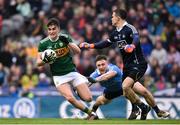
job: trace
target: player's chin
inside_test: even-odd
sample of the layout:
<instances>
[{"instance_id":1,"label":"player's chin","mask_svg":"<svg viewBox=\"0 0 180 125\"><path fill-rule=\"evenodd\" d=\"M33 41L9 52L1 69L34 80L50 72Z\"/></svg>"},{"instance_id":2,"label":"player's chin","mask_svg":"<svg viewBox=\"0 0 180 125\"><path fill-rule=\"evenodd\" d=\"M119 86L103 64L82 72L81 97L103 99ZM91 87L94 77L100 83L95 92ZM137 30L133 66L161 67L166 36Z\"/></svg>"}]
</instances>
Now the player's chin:
<instances>
[{"instance_id":1,"label":"player's chin","mask_svg":"<svg viewBox=\"0 0 180 125\"><path fill-rule=\"evenodd\" d=\"M51 40L52 39L55 39L56 37L56 35L50 35Z\"/></svg>"}]
</instances>

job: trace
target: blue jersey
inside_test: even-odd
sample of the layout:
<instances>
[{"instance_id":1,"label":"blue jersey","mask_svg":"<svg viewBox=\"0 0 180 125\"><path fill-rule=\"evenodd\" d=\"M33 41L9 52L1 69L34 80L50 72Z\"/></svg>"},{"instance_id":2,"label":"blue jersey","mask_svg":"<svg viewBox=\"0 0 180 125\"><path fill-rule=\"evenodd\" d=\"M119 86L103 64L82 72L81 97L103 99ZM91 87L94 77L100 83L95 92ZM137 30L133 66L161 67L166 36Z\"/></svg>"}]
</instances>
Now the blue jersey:
<instances>
[{"instance_id":1,"label":"blue jersey","mask_svg":"<svg viewBox=\"0 0 180 125\"><path fill-rule=\"evenodd\" d=\"M115 71L117 74L112 78L106 81L101 82L100 85L106 88L107 90L112 91L116 91L122 89L122 70L115 65L111 64L109 64L107 69L106 72L111 71ZM100 77L98 76L102 76L101 75L98 69L96 69L90 76L90 77L95 78Z\"/></svg>"}]
</instances>

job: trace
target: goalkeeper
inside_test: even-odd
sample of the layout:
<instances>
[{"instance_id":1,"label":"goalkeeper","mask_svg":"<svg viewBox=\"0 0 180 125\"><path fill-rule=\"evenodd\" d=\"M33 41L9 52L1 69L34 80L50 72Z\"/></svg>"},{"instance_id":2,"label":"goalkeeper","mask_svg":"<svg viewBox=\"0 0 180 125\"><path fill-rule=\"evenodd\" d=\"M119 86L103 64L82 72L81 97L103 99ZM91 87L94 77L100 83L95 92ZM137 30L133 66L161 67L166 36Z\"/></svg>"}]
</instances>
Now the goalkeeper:
<instances>
[{"instance_id":1,"label":"goalkeeper","mask_svg":"<svg viewBox=\"0 0 180 125\"><path fill-rule=\"evenodd\" d=\"M101 86L105 87L103 94L97 98L95 104L93 105L92 112L88 117L87 119L91 120L98 119L98 117L95 112L101 104L102 105L109 103L111 100L122 95L123 95L122 84L122 70L117 67L117 66L112 64L108 64L107 57L103 55L100 55L96 57L96 61L95 59L97 69L92 73L88 79L90 83L95 83L99 82ZM132 89L137 93L144 97L149 93L147 89L144 86L137 82L138 83L135 83ZM140 110L138 106L134 104L132 104L132 111L128 119L131 120L136 119L139 114L140 116ZM143 113L142 115L141 113L141 120L145 120L146 118ZM145 104L139 100L144 106ZM149 101L145 100L150 104Z\"/></svg>"},{"instance_id":2,"label":"goalkeeper","mask_svg":"<svg viewBox=\"0 0 180 125\"><path fill-rule=\"evenodd\" d=\"M75 88L82 99L88 102L92 101L92 96L88 87L86 83L88 83L88 80L83 76L76 71L76 68L72 60L72 55L70 52L70 50L78 55L81 51L77 45L73 43L73 41L68 35L64 34L60 34L60 28L58 20L54 18L52 18L48 21L47 25L47 29L48 37L47 37L40 41L38 48L39 53L37 61L37 65L39 66L43 66L44 64L48 64L50 65L50 69L52 74L54 83L57 89L60 93L68 101L75 107L88 114L92 113L91 112L90 110L74 97L71 87ZM48 49L50 49L55 51L56 53L56 57L52 54L49 55L45 53L43 59L42 56L41 56L43 52Z\"/></svg>"}]
</instances>

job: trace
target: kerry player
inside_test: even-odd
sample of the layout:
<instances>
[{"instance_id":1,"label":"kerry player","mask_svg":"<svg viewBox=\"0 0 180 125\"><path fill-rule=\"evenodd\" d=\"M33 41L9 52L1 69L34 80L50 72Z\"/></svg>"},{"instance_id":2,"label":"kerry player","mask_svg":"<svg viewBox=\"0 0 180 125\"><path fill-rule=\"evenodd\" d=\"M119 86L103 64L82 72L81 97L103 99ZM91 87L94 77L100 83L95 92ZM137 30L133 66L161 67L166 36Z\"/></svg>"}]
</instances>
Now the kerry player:
<instances>
[{"instance_id":1,"label":"kerry player","mask_svg":"<svg viewBox=\"0 0 180 125\"><path fill-rule=\"evenodd\" d=\"M92 101L92 96L90 91L87 85L88 80L83 76L76 71L76 68L72 60L72 54L69 52L71 51L76 54L79 54L81 51L77 45L73 43L73 42L69 35L60 33L60 28L58 20L54 18L50 18L47 24L47 31L48 35L47 37L40 41L38 48L38 54L37 65L39 66L43 66L44 64L48 64L50 65L50 69L52 74L54 83L57 89L61 94L68 101L75 107L88 114L90 114L91 111L75 98L72 91L71 86L75 88L82 99L88 102ZM47 49L51 49L55 51L56 53L56 58L55 60L53 56L47 56L45 53L45 57L42 61L41 56L42 52L46 50ZM53 63L48 63L51 62L54 61Z\"/></svg>"}]
</instances>

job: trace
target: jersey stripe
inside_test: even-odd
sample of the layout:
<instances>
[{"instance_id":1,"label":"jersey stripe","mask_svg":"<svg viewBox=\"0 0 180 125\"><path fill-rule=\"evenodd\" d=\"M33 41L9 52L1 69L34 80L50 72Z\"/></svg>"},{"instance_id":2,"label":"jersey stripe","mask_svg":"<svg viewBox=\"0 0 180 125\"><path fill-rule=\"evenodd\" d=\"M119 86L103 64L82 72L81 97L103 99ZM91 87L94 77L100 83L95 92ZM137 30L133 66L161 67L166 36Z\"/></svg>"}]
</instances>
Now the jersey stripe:
<instances>
[{"instance_id":1,"label":"jersey stripe","mask_svg":"<svg viewBox=\"0 0 180 125\"><path fill-rule=\"evenodd\" d=\"M136 29L133 25L129 24L126 24L128 27L132 29L133 33L134 35L134 33L138 33Z\"/></svg>"}]
</instances>

